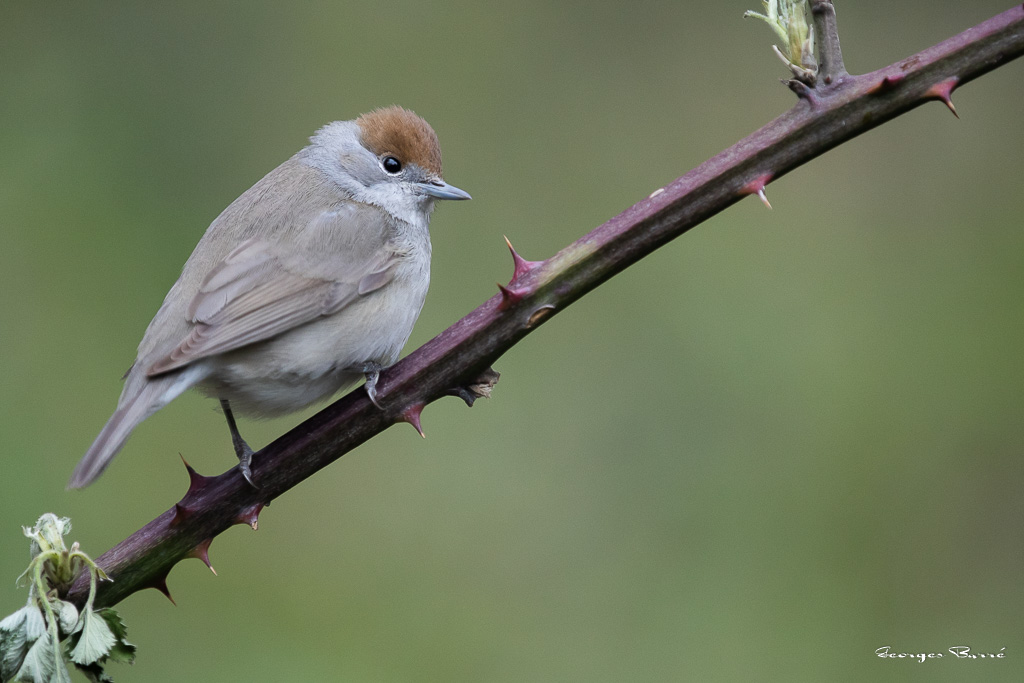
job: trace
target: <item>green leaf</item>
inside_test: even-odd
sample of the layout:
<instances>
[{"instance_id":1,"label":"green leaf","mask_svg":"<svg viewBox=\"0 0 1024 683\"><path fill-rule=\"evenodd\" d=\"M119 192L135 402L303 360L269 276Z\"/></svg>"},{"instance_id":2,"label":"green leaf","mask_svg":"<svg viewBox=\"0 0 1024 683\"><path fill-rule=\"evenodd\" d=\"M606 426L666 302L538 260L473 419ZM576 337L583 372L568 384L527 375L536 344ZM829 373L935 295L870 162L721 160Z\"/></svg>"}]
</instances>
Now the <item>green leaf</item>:
<instances>
[{"instance_id":1,"label":"green leaf","mask_svg":"<svg viewBox=\"0 0 1024 683\"><path fill-rule=\"evenodd\" d=\"M93 683L114 683L113 678L107 674L99 663L95 663L87 666L76 664L76 668L85 675L86 678Z\"/></svg>"},{"instance_id":2,"label":"green leaf","mask_svg":"<svg viewBox=\"0 0 1024 683\"><path fill-rule=\"evenodd\" d=\"M15 612L0 622L0 681L5 683L13 678L22 665L29 648L30 643L26 635L25 624L28 612L35 611L33 607L26 607Z\"/></svg>"},{"instance_id":3,"label":"green leaf","mask_svg":"<svg viewBox=\"0 0 1024 683\"><path fill-rule=\"evenodd\" d=\"M50 637L49 633L44 633L30 648L25 658L24 663L17 675L16 681L32 683L71 683L70 676L65 666L62 658L55 657L54 646Z\"/></svg>"},{"instance_id":4,"label":"green leaf","mask_svg":"<svg viewBox=\"0 0 1024 683\"><path fill-rule=\"evenodd\" d=\"M26 606L0 621L0 634L10 631L10 632L23 630L23 625L26 618L26 612L34 609L30 606Z\"/></svg>"},{"instance_id":5,"label":"green leaf","mask_svg":"<svg viewBox=\"0 0 1024 683\"><path fill-rule=\"evenodd\" d=\"M82 628L76 644L70 654L70 660L77 664L88 665L99 661L108 656L111 649L116 643L116 638L106 620L89 608L82 612Z\"/></svg>"},{"instance_id":6,"label":"green leaf","mask_svg":"<svg viewBox=\"0 0 1024 683\"><path fill-rule=\"evenodd\" d=\"M46 623L43 613L34 605L26 606L26 617L24 626L27 639L30 641L34 641L46 635Z\"/></svg>"},{"instance_id":7,"label":"green leaf","mask_svg":"<svg viewBox=\"0 0 1024 683\"><path fill-rule=\"evenodd\" d=\"M11 681L22 667L28 653L34 642L47 634L44 618L39 609L34 604L30 604L9 616L0 622L0 681Z\"/></svg>"},{"instance_id":8,"label":"green leaf","mask_svg":"<svg viewBox=\"0 0 1024 683\"><path fill-rule=\"evenodd\" d=\"M127 628L117 611L111 608L103 608L95 612L103 618L116 638L116 643L111 649L109 655L110 660L119 663L133 664L135 660L137 647L126 640Z\"/></svg>"},{"instance_id":9,"label":"green leaf","mask_svg":"<svg viewBox=\"0 0 1024 683\"><path fill-rule=\"evenodd\" d=\"M126 626L114 609L92 610L97 579L109 580L106 574L74 543L68 550L62 538L70 531L70 520L49 513L42 516L33 529L24 528L25 535L31 539L32 562L19 579L19 584L29 586L29 600L26 607L0 621L0 683L70 683L67 661L72 661L89 680L98 683L113 683L102 667L108 659L121 663L134 663L137 648L126 640ZM89 572L90 593L84 610L80 613L75 605L53 596L63 594L60 587L69 585L83 567Z\"/></svg>"}]
</instances>

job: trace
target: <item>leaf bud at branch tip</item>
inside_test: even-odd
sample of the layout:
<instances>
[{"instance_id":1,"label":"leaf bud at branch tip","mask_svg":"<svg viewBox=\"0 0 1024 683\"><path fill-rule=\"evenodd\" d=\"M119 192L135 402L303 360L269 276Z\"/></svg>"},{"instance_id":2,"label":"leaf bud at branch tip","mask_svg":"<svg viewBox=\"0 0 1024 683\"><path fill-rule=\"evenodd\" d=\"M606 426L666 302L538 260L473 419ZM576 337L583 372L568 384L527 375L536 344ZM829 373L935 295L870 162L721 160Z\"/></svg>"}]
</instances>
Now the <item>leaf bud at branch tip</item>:
<instances>
[{"instance_id":1,"label":"leaf bud at branch tip","mask_svg":"<svg viewBox=\"0 0 1024 683\"><path fill-rule=\"evenodd\" d=\"M764 14L752 11L744 12L744 18L753 17L764 21L775 33L783 46L772 45L774 53L790 70L796 79L810 86L815 84L818 72L818 64L815 58L816 45L813 25L808 20L808 6L806 0L763 0Z\"/></svg>"}]
</instances>

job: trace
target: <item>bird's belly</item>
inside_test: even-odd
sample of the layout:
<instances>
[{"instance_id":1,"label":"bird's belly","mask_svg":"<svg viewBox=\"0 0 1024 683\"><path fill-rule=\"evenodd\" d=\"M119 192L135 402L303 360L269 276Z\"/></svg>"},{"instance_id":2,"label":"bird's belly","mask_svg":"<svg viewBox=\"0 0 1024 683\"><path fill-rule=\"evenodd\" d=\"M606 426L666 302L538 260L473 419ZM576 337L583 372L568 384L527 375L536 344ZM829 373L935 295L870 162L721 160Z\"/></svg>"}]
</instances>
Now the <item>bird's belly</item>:
<instances>
[{"instance_id":1,"label":"bird's belly","mask_svg":"<svg viewBox=\"0 0 1024 683\"><path fill-rule=\"evenodd\" d=\"M342 389L353 385L363 377L362 366L369 361L385 367L395 362L410 334L420 307L391 307L387 291L372 307L367 300L361 300L338 314L317 320L270 339L207 359L211 372L199 386L206 394L227 400L242 413L267 417L286 414L327 399Z\"/></svg>"},{"instance_id":2,"label":"bird's belly","mask_svg":"<svg viewBox=\"0 0 1024 683\"><path fill-rule=\"evenodd\" d=\"M318 374L286 374L278 372L270 376L245 373L242 367L236 365L224 372L216 372L198 386L201 390L212 397L228 400L234 411L257 417L272 417L290 413L327 399L342 389L354 384L362 377L361 373L348 370L332 370Z\"/></svg>"}]
</instances>

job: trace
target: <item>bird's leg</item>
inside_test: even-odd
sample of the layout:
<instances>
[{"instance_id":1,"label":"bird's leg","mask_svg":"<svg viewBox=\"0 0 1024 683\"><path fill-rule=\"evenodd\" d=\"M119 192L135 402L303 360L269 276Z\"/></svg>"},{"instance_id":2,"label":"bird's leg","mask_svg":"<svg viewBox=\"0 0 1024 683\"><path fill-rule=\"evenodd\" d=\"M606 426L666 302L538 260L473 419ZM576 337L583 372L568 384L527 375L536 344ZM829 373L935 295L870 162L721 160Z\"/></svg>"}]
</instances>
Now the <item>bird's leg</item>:
<instances>
[{"instance_id":1,"label":"bird's leg","mask_svg":"<svg viewBox=\"0 0 1024 683\"><path fill-rule=\"evenodd\" d=\"M251 463L254 452L241 436L239 432L232 412L229 403L226 399L220 399L220 403L230 430L234 449L239 462L239 468L247 482L255 488L258 488L252 480Z\"/></svg>"},{"instance_id":2,"label":"bird's leg","mask_svg":"<svg viewBox=\"0 0 1024 683\"><path fill-rule=\"evenodd\" d=\"M379 409L384 410L376 398L376 386L379 376L380 371L385 368L379 363L368 361L361 366L360 371L364 374L365 380L365 388L368 396L372 403Z\"/></svg>"}]
</instances>

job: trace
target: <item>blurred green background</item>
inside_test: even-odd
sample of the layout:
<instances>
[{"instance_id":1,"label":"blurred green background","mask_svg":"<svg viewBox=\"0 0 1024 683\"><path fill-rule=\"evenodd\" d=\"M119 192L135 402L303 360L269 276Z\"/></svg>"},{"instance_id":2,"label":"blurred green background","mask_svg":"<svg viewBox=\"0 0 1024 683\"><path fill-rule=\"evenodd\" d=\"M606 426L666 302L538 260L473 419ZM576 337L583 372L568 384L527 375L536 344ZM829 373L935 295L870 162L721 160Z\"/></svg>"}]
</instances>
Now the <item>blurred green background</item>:
<instances>
[{"instance_id":1,"label":"blurred green background","mask_svg":"<svg viewBox=\"0 0 1024 683\"><path fill-rule=\"evenodd\" d=\"M1024 460L1024 218L1023 61L1001 69L956 91L960 121L932 103L841 147L769 186L773 212L747 199L601 287L515 347L495 366L504 375L492 398L470 410L454 399L433 404L423 414L427 440L399 426L343 458L263 513L258 534L236 526L211 546L218 577L191 559L169 576L177 607L152 590L119 605L141 652L135 667L112 670L117 681L1024 681ZM766 26L740 17L759 1L554 3L134 2L49 3L36 0L0 5L0 438L0 614L24 604L13 583L29 557L19 529L48 510L73 518L72 538L96 556L172 505L187 487L179 452L205 474L233 465L227 431L213 401L189 393L140 427L107 475L87 491L64 492L70 471L112 411L141 334L202 232L225 205L302 145L320 124L398 102L431 121L443 144L446 178L475 197L435 213L433 287L409 348L420 345L486 299L512 272L503 234L528 258L543 258L786 110L793 102ZM1011 6L1008 0L889 2L837 2L847 66L868 72L938 42ZM1000 662L881 660L872 653L885 644L906 652L942 652L955 645L1008 653ZM297 417L240 425L251 443L260 447L301 420Z\"/></svg>"}]
</instances>

